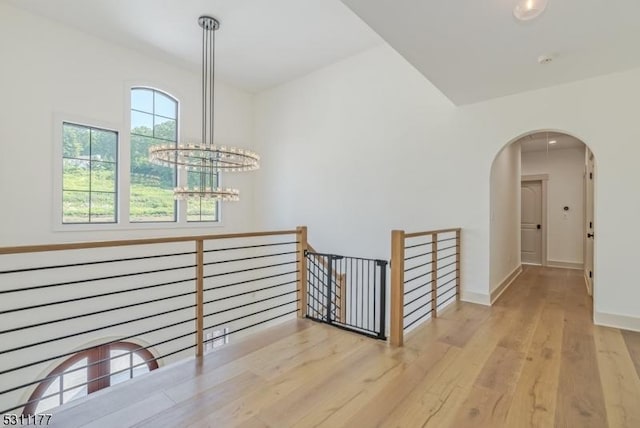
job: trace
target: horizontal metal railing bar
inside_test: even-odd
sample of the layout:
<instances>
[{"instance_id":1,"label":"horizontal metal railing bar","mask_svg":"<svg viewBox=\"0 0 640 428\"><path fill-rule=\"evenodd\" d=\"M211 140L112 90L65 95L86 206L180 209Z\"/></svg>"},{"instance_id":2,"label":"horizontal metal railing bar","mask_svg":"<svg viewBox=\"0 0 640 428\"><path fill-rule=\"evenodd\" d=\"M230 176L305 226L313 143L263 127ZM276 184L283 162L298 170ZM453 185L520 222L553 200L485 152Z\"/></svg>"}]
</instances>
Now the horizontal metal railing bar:
<instances>
[{"instance_id":1,"label":"horizontal metal railing bar","mask_svg":"<svg viewBox=\"0 0 640 428\"><path fill-rule=\"evenodd\" d=\"M417 318L407 325L403 327L403 330L405 330L409 328L413 325L419 321L423 319L430 314L431 314L432 310L429 310L429 311Z\"/></svg>"},{"instance_id":2,"label":"horizontal metal railing bar","mask_svg":"<svg viewBox=\"0 0 640 428\"><path fill-rule=\"evenodd\" d=\"M433 253L431 252L426 252L428 253L424 253L404 258L405 261L411 260L416 258L425 256L430 255Z\"/></svg>"},{"instance_id":3,"label":"horizontal metal railing bar","mask_svg":"<svg viewBox=\"0 0 640 428\"><path fill-rule=\"evenodd\" d=\"M427 282L422 284L411 290L404 293L404 296L406 296L420 289L421 288L430 284L434 281L431 280Z\"/></svg>"},{"instance_id":4,"label":"horizontal metal railing bar","mask_svg":"<svg viewBox=\"0 0 640 428\"><path fill-rule=\"evenodd\" d=\"M439 289L445 286L458 279L458 277L453 277L455 278L452 278L443 284L440 285L435 288Z\"/></svg>"},{"instance_id":5,"label":"horizontal metal railing bar","mask_svg":"<svg viewBox=\"0 0 640 428\"><path fill-rule=\"evenodd\" d=\"M425 307L423 306L419 306L410 312L404 315L404 317L405 319L412 315L421 309L425 309ZM430 303L434 300L433 299L428 302L426 303Z\"/></svg>"},{"instance_id":6,"label":"horizontal metal railing bar","mask_svg":"<svg viewBox=\"0 0 640 428\"><path fill-rule=\"evenodd\" d=\"M173 309L149 315L104 326L98 327L80 332L70 334L30 344L4 350L0 350L0 355L34 347L66 339L83 335L115 327L156 317L196 307L196 304L185 306L175 309Z\"/></svg>"},{"instance_id":7,"label":"horizontal metal railing bar","mask_svg":"<svg viewBox=\"0 0 640 428\"><path fill-rule=\"evenodd\" d=\"M452 269L454 270L451 270L438 277L437 276L437 280L443 279L444 278L453 273L457 273L457 269Z\"/></svg>"},{"instance_id":8,"label":"horizontal metal railing bar","mask_svg":"<svg viewBox=\"0 0 640 428\"><path fill-rule=\"evenodd\" d=\"M260 244L243 246L231 247L215 249L204 250L203 253L208 253L222 251L228 251L233 250L246 249L266 247L285 245L298 244L300 241L290 241L286 242L282 242L265 244Z\"/></svg>"},{"instance_id":9,"label":"horizontal metal railing bar","mask_svg":"<svg viewBox=\"0 0 640 428\"><path fill-rule=\"evenodd\" d=\"M204 266L212 265L242 261L257 259L286 255L297 254L297 251L293 251L289 252L275 253L272 254L253 256L241 258L231 259L219 261L209 262L203 263Z\"/></svg>"},{"instance_id":10,"label":"horizontal metal railing bar","mask_svg":"<svg viewBox=\"0 0 640 428\"><path fill-rule=\"evenodd\" d=\"M261 237L285 235L296 235L298 230L282 230L278 231L270 231L262 232L203 235L157 238L151 238L131 240L120 240L72 243L62 244L40 245L35 245L8 247L0 247L0 255L57 251L73 250L97 248L159 244L167 243L194 242L200 240L204 241L225 239Z\"/></svg>"},{"instance_id":11,"label":"horizontal metal railing bar","mask_svg":"<svg viewBox=\"0 0 640 428\"><path fill-rule=\"evenodd\" d=\"M188 333L148 345L139 347L127 352L128 353L134 353L143 350L147 350L150 348L167 343L187 337L196 334L198 331L193 331ZM19 386L17 386L6 390L0 391L0 395L12 392L36 384L50 380L60 376L60 372ZM104 358L74 369L64 371L65 375L109 361L119 358L123 355L116 355L118 356ZM156 359L161 358L157 357Z\"/></svg>"},{"instance_id":12,"label":"horizontal metal railing bar","mask_svg":"<svg viewBox=\"0 0 640 428\"><path fill-rule=\"evenodd\" d=\"M68 281L58 283L13 289L0 291L0 294L4 294L29 291L60 286L80 284L91 282L107 280L127 277L144 275L148 274L172 271L197 267L195 265L188 265L184 266L167 268L150 270L146 271L100 277L96 277L82 280Z\"/></svg>"},{"instance_id":13,"label":"horizontal metal railing bar","mask_svg":"<svg viewBox=\"0 0 640 428\"><path fill-rule=\"evenodd\" d=\"M177 298L196 294L195 291L188 292L164 297L130 304L87 313L78 315L61 318L57 319L28 325L0 331L0 335L36 327L72 320L119 310L143 305Z\"/></svg>"},{"instance_id":14,"label":"horizontal metal railing bar","mask_svg":"<svg viewBox=\"0 0 640 428\"><path fill-rule=\"evenodd\" d=\"M132 288L128 289L94 295L86 296L70 299L61 300L52 302L28 306L1 311L0 310L0 315L26 310L30 310L45 307L61 304L85 300L119 294L159 287L177 284L196 280L195 277L182 280L171 281L158 284Z\"/></svg>"},{"instance_id":15,"label":"horizontal metal railing bar","mask_svg":"<svg viewBox=\"0 0 640 428\"><path fill-rule=\"evenodd\" d=\"M443 305L448 301L457 296L457 295L455 292L453 295L446 299L442 302L438 304L437 303L437 307L439 307Z\"/></svg>"},{"instance_id":16,"label":"horizontal metal railing bar","mask_svg":"<svg viewBox=\"0 0 640 428\"><path fill-rule=\"evenodd\" d=\"M186 255L192 255L196 253L192 251L190 252L186 252L167 254L135 257L115 259L94 261L87 262L58 265L45 266L32 268L25 268L10 270L0 271L0 275L5 274L10 274L43 270L84 266L111 263L117 263L122 262L143 260L156 258L171 257Z\"/></svg>"},{"instance_id":17,"label":"horizontal metal railing bar","mask_svg":"<svg viewBox=\"0 0 640 428\"><path fill-rule=\"evenodd\" d=\"M437 298L439 298L445 295L456 288L455 286L446 290L439 294L437 294ZM455 296L455 293L454 294Z\"/></svg>"},{"instance_id":18,"label":"horizontal metal railing bar","mask_svg":"<svg viewBox=\"0 0 640 428\"><path fill-rule=\"evenodd\" d=\"M300 270L294 270L296 271L291 271L262 277L249 279L250 280L245 280L213 287L206 288L202 291L210 291L219 289L226 288L237 285L247 284L247 283L259 281L267 279L275 278L281 276L296 274Z\"/></svg>"},{"instance_id":19,"label":"horizontal metal railing bar","mask_svg":"<svg viewBox=\"0 0 640 428\"><path fill-rule=\"evenodd\" d=\"M47 362L48 362L78 353L90 350L96 347L109 345L120 342L154 332L173 327L190 322L196 321L196 317L185 320L176 322L165 326L159 327L117 339L87 347L44 359L34 362L29 363L13 368L0 371L0 375L30 367Z\"/></svg>"},{"instance_id":20,"label":"horizontal metal railing bar","mask_svg":"<svg viewBox=\"0 0 640 428\"><path fill-rule=\"evenodd\" d=\"M406 273L419 268L428 266L432 264L432 263L430 260L429 262L419 265L413 266L404 270L405 274Z\"/></svg>"},{"instance_id":21,"label":"horizontal metal railing bar","mask_svg":"<svg viewBox=\"0 0 640 428\"><path fill-rule=\"evenodd\" d=\"M204 315L204 319L205 318L223 313L228 312L239 309L254 305L260 303L286 296L297 292L297 290L293 290L285 293L283 293L254 301L252 302L240 305L210 313ZM261 313L260 311L256 313Z\"/></svg>"},{"instance_id":22,"label":"horizontal metal railing bar","mask_svg":"<svg viewBox=\"0 0 640 428\"><path fill-rule=\"evenodd\" d=\"M405 239L431 235L452 232L457 232L461 231L461 228L451 228L449 229L443 229L420 232L406 233L405 234Z\"/></svg>"},{"instance_id":23,"label":"horizontal metal railing bar","mask_svg":"<svg viewBox=\"0 0 640 428\"><path fill-rule=\"evenodd\" d=\"M194 344L166 354L156 357L152 359L146 360L131 367L126 369L100 376L84 383L78 384L68 388L63 389L62 393L70 391L89 384L104 378L109 377L113 375L125 372L145 364L149 361L156 360L161 358L165 358L170 356L187 350L197 346ZM15 407L8 409L3 410L0 414L4 414L11 411L21 408L38 401L48 398L53 397L60 394L60 390L59 392L55 393L49 395L25 402Z\"/></svg>"},{"instance_id":24,"label":"horizontal metal railing bar","mask_svg":"<svg viewBox=\"0 0 640 428\"><path fill-rule=\"evenodd\" d=\"M449 255L447 255L437 259L437 261L440 261L445 259L448 258L459 255L459 253L453 253Z\"/></svg>"},{"instance_id":25,"label":"horizontal metal railing bar","mask_svg":"<svg viewBox=\"0 0 640 428\"><path fill-rule=\"evenodd\" d=\"M225 300L242 296L266 290L297 283L297 280L282 283L270 286L252 290L245 292L219 298L211 300L205 301L204 300L203 304L209 304ZM295 292L299 291L296 288Z\"/></svg>"},{"instance_id":26,"label":"horizontal metal railing bar","mask_svg":"<svg viewBox=\"0 0 640 428\"><path fill-rule=\"evenodd\" d=\"M298 308L294 310L269 319L262 321L241 329L236 329L235 332L241 331L245 329L279 318L284 316L298 312ZM258 314L256 313L247 315L209 326L204 328L207 329L218 327L236 321L247 318L251 316ZM275 309L279 307L284 306L288 304L292 304L297 303L299 299L294 300L294 301L281 305L270 308L269 310ZM260 313L262 312L257 312Z\"/></svg>"},{"instance_id":27,"label":"horizontal metal railing bar","mask_svg":"<svg viewBox=\"0 0 640 428\"><path fill-rule=\"evenodd\" d=\"M438 243L443 242L454 240L455 240L458 238L454 236L454 237L443 239L437 241Z\"/></svg>"},{"instance_id":28,"label":"horizontal metal railing bar","mask_svg":"<svg viewBox=\"0 0 640 428\"><path fill-rule=\"evenodd\" d=\"M293 264L297 264L299 260L292 261L262 266L244 269L214 274L206 275L202 278L211 278L224 276L238 273L242 273L274 267L283 266Z\"/></svg>"},{"instance_id":29,"label":"horizontal metal railing bar","mask_svg":"<svg viewBox=\"0 0 640 428\"><path fill-rule=\"evenodd\" d=\"M403 305L405 308L409 306L422 298L426 297L427 296L432 293L432 290L430 289L425 293L415 298L409 302L408 302ZM425 304L430 303L434 300L432 298L431 300L425 303Z\"/></svg>"},{"instance_id":30,"label":"horizontal metal railing bar","mask_svg":"<svg viewBox=\"0 0 640 428\"><path fill-rule=\"evenodd\" d=\"M443 252L443 251L455 248L457 248L457 245L452 245L454 246L450 246L442 248L438 248L438 252Z\"/></svg>"},{"instance_id":31,"label":"horizontal metal railing bar","mask_svg":"<svg viewBox=\"0 0 640 428\"><path fill-rule=\"evenodd\" d=\"M457 262L458 261L453 261L455 262L452 262L442 266L438 266L438 269L436 270L440 271L440 270L456 264Z\"/></svg>"},{"instance_id":32,"label":"horizontal metal railing bar","mask_svg":"<svg viewBox=\"0 0 640 428\"><path fill-rule=\"evenodd\" d=\"M404 283L405 285L415 280L430 274L433 272L431 271L417 276L408 280L405 280Z\"/></svg>"},{"instance_id":33,"label":"horizontal metal railing bar","mask_svg":"<svg viewBox=\"0 0 640 428\"><path fill-rule=\"evenodd\" d=\"M430 245L434 242L429 241L429 242L422 243L418 244L408 245L404 247L405 249L405 250L419 247L424 246Z\"/></svg>"}]
</instances>

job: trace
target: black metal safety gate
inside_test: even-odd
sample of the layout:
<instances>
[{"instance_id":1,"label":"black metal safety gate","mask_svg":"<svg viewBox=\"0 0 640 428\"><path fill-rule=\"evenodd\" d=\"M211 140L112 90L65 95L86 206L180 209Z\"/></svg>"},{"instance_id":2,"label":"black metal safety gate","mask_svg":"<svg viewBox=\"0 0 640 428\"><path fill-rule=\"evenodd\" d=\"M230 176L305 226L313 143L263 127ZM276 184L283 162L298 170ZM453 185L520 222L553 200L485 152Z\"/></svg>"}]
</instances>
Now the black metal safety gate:
<instances>
[{"instance_id":1,"label":"black metal safety gate","mask_svg":"<svg viewBox=\"0 0 640 428\"><path fill-rule=\"evenodd\" d=\"M306 252L307 264L307 318L378 339L386 340L385 332L386 298L386 270L388 262L383 260L369 259L311 252Z\"/></svg>"}]
</instances>

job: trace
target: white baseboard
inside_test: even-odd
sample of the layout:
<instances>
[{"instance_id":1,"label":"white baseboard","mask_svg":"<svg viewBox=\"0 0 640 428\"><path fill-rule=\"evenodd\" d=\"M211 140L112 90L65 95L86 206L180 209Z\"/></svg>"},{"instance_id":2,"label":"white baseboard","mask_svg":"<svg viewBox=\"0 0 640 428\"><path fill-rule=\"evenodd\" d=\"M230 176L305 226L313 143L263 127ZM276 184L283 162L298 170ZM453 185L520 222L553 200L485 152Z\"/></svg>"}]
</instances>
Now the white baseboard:
<instances>
[{"instance_id":1,"label":"white baseboard","mask_svg":"<svg viewBox=\"0 0 640 428\"><path fill-rule=\"evenodd\" d=\"M465 291L463 290L461 294L461 300L466 302L484 305L489 306L491 305L490 296L486 294L477 293L469 291Z\"/></svg>"},{"instance_id":2,"label":"white baseboard","mask_svg":"<svg viewBox=\"0 0 640 428\"><path fill-rule=\"evenodd\" d=\"M491 291L490 296L490 303L493 304L499 297L513 282L523 271L522 265L518 265L512 272L506 276L500 284Z\"/></svg>"},{"instance_id":3,"label":"white baseboard","mask_svg":"<svg viewBox=\"0 0 640 428\"><path fill-rule=\"evenodd\" d=\"M585 272L584 276L585 284L587 291L588 295L591 296L592 296L592 291L590 286L590 282Z\"/></svg>"},{"instance_id":4,"label":"white baseboard","mask_svg":"<svg viewBox=\"0 0 640 428\"><path fill-rule=\"evenodd\" d=\"M598 325L640 332L640 318L631 316L598 312L594 312L594 323Z\"/></svg>"},{"instance_id":5,"label":"white baseboard","mask_svg":"<svg viewBox=\"0 0 640 428\"><path fill-rule=\"evenodd\" d=\"M546 266L549 267L560 268L573 269L580 270L584 270L584 264L582 263L570 262L560 261L548 260Z\"/></svg>"}]
</instances>

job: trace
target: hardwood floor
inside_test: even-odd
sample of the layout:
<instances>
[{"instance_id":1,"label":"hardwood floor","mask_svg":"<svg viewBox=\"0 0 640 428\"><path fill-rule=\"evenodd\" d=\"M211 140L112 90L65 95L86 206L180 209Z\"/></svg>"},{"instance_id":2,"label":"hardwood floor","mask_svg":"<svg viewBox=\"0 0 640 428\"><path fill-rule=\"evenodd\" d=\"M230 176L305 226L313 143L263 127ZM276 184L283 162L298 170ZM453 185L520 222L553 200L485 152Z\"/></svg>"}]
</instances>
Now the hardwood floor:
<instances>
[{"instance_id":1,"label":"hardwood floor","mask_svg":"<svg viewBox=\"0 0 640 428\"><path fill-rule=\"evenodd\" d=\"M455 304L438 318L419 327L407 337L404 348L390 348L387 344L306 320L287 323L197 360L182 362L68 405L53 414L52 426L141 427L316 427L581 427L640 427L640 333L593 326L591 298L587 296L581 271L527 267L492 308L466 303Z\"/></svg>"}]
</instances>

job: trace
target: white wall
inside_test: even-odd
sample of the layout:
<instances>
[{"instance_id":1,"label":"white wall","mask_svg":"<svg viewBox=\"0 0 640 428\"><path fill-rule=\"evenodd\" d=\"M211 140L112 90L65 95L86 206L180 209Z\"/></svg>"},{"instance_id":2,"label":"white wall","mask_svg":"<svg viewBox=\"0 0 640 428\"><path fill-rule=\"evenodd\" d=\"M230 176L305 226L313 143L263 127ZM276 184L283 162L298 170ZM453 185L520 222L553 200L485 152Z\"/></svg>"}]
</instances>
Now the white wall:
<instances>
[{"instance_id":1,"label":"white wall","mask_svg":"<svg viewBox=\"0 0 640 428\"><path fill-rule=\"evenodd\" d=\"M389 47L375 48L257 96L255 141L265 160L256 185L256 220L262 228L308 223L311 242L319 250L379 257L389 257L389 229L417 230L451 226L463 226L463 298L487 302L490 288L490 249L490 167L501 147L534 130L560 130L577 137L592 147L599 165L596 194L596 218L599 234L596 244L595 309L597 313L640 318L640 288L633 286L636 244L640 239L640 232L630 226L640 214L640 202L631 197L640 178L635 160L640 154L640 123L637 119L637 100L640 96L640 69L455 108L438 90Z\"/></svg>"},{"instance_id":2,"label":"white wall","mask_svg":"<svg viewBox=\"0 0 640 428\"><path fill-rule=\"evenodd\" d=\"M522 175L549 174L547 193L547 258L550 264L557 263L583 264L584 232L584 184L585 152L584 148L577 148L557 150L544 151L522 152ZM570 211L564 211L564 206L568 206Z\"/></svg>"},{"instance_id":3,"label":"white wall","mask_svg":"<svg viewBox=\"0 0 640 428\"><path fill-rule=\"evenodd\" d=\"M127 121L129 112L126 108L129 84L144 83L164 90L179 98L181 111L180 138L187 140L201 136L201 107L200 76L170 64L151 59L138 52L114 45L59 24L2 3L0 7L0 52L2 59L0 70L0 91L2 98L0 105L0 183L3 203L0 212L0 245L112 239L183 234L214 233L230 230L251 230L252 197L250 176L225 176L223 184L241 188L241 203L223 205L223 228L208 226L173 231L165 226L137 230L89 232L54 232L52 222L53 214L52 175L53 161L54 127L54 114L110 124L120 130L121 145L128 142ZM250 146L252 135L252 95L219 82L216 87L216 140L232 145Z\"/></svg>"},{"instance_id":4,"label":"white wall","mask_svg":"<svg viewBox=\"0 0 640 428\"><path fill-rule=\"evenodd\" d=\"M492 165L490 177L490 196L491 200L490 229L490 252L492 256L492 262L490 268L490 291L493 291L515 271L521 264L521 235L520 231L521 207L520 199L521 155L521 146L518 142L505 147L497 156Z\"/></svg>"}]
</instances>

